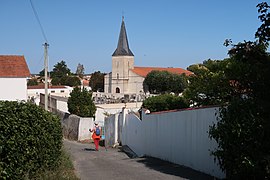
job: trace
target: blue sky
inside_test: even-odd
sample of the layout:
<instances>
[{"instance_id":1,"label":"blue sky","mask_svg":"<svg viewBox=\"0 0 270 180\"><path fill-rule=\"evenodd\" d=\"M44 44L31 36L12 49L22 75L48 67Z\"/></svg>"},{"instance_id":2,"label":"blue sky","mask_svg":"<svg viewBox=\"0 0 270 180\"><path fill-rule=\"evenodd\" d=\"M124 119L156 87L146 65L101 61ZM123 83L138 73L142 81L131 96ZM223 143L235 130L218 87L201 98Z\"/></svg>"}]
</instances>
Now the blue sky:
<instances>
[{"instance_id":1,"label":"blue sky","mask_svg":"<svg viewBox=\"0 0 270 180\"><path fill-rule=\"evenodd\" d=\"M49 71L58 62L64 60L71 71L75 73L78 63L83 64L85 69L85 73L91 73L95 71L111 72L111 56L116 48L121 25L122 15L124 15L126 28L130 47L135 56L135 66L174 67L180 67L186 69L189 65L202 62L207 59L223 59L227 57L228 48L223 46L224 40L229 38L235 43L245 40L254 40L254 34L260 25L256 5L262 1L254 0L161 0L32 0L46 35L49 45ZM24 55L28 64L31 73L37 73L43 69L44 63L44 49L42 45L45 41L38 23L32 10L30 0L0 0L0 9L1 30L0 37L0 55Z\"/></svg>"}]
</instances>

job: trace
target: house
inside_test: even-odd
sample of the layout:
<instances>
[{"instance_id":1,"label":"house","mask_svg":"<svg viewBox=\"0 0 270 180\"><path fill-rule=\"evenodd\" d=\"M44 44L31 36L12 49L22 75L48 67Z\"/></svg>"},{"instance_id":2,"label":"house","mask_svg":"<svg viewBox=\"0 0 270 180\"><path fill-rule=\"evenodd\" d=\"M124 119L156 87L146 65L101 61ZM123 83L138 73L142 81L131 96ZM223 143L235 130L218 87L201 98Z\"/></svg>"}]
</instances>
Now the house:
<instances>
[{"instance_id":1,"label":"house","mask_svg":"<svg viewBox=\"0 0 270 180\"><path fill-rule=\"evenodd\" d=\"M180 68L175 68L153 67L140 67L134 66L134 55L129 47L127 35L124 20L122 17L122 21L121 28L117 47L112 56L112 71L104 77L104 93L121 94L139 94L143 92L143 82L148 73L154 70L161 71L166 71L174 73L181 74L191 75L193 72Z\"/></svg>"},{"instance_id":2,"label":"house","mask_svg":"<svg viewBox=\"0 0 270 180\"><path fill-rule=\"evenodd\" d=\"M30 77L30 72L24 56L14 55L0 55L0 82L1 86L0 91L0 100L16 101L19 100L27 100L27 78Z\"/></svg>"},{"instance_id":3,"label":"house","mask_svg":"<svg viewBox=\"0 0 270 180\"><path fill-rule=\"evenodd\" d=\"M45 84L39 84L41 85L29 86L27 88L27 93L28 99L34 102L38 105L39 105L40 99L40 93L45 94ZM69 97L69 94L72 92L73 88L68 86L50 86L49 85L48 90L49 95L51 95L63 97Z\"/></svg>"}]
</instances>

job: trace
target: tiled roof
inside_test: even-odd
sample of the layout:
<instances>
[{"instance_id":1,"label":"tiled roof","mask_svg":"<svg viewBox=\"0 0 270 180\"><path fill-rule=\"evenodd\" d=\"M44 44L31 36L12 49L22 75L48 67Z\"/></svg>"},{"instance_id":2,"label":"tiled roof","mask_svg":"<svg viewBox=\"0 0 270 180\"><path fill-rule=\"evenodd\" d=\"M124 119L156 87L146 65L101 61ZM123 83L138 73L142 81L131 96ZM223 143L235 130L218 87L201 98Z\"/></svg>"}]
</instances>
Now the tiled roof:
<instances>
[{"instance_id":1,"label":"tiled roof","mask_svg":"<svg viewBox=\"0 0 270 180\"><path fill-rule=\"evenodd\" d=\"M45 89L45 84L40 84L42 85L28 86L27 85L27 89ZM66 87L64 86L48 86L48 89L66 89Z\"/></svg>"},{"instance_id":2,"label":"tiled roof","mask_svg":"<svg viewBox=\"0 0 270 180\"><path fill-rule=\"evenodd\" d=\"M27 64L25 60L24 56L10 55L0 55L0 77L30 77L30 72Z\"/></svg>"},{"instance_id":3,"label":"tiled roof","mask_svg":"<svg viewBox=\"0 0 270 180\"><path fill-rule=\"evenodd\" d=\"M137 74L143 77L146 77L148 73L149 73L154 70L159 71L167 71L173 73L179 74L183 74L183 73L187 75L189 75L193 74L192 72L181 68L171 68L155 67L134 67L134 69L130 70Z\"/></svg>"},{"instance_id":4,"label":"tiled roof","mask_svg":"<svg viewBox=\"0 0 270 180\"><path fill-rule=\"evenodd\" d=\"M89 86L89 80L83 79L83 86Z\"/></svg>"}]
</instances>

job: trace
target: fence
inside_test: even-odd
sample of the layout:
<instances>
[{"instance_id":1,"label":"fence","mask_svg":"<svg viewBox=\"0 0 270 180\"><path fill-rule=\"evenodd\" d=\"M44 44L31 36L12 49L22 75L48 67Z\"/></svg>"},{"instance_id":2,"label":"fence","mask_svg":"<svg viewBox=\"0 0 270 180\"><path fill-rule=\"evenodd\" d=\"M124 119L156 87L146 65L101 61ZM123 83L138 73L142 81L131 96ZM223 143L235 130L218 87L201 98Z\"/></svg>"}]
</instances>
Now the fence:
<instances>
[{"instance_id":1,"label":"fence","mask_svg":"<svg viewBox=\"0 0 270 180\"><path fill-rule=\"evenodd\" d=\"M204 108L200 109L197 109L181 111L146 114L142 113L142 121L134 113L128 113L126 109L123 110L121 114L116 115L112 118L107 119L107 127L105 124L106 131L113 126L116 132L111 136L106 134L110 141L107 141L108 145L119 142L123 145L128 145L137 155L142 156L144 155L158 158L188 167L214 176L220 178L224 178L225 176L214 161L214 157L210 155L210 152L216 148L217 144L214 140L210 140L208 132L209 130L209 126L216 122L216 113L218 112L218 108Z\"/></svg>"}]
</instances>

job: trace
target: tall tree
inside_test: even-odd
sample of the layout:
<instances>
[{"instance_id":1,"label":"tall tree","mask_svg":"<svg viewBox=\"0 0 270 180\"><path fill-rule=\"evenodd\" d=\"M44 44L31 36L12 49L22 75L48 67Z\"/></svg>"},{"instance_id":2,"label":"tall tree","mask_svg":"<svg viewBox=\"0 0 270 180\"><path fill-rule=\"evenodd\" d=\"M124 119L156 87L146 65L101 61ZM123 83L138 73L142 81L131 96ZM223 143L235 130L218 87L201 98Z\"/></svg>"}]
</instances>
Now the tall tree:
<instances>
[{"instance_id":1,"label":"tall tree","mask_svg":"<svg viewBox=\"0 0 270 180\"><path fill-rule=\"evenodd\" d=\"M214 138L218 144L218 148L213 153L218 160L221 168L225 171L228 179L270 179L270 120L270 98L269 94L270 88L270 55L266 52L270 38L270 20L269 7L267 3L262 3L258 5L260 15L259 17L262 23L256 34L258 40L254 42L242 42L232 46L229 52L231 59L230 63L226 69L225 74L231 81L232 91L233 95L228 104L220 109L220 115L218 123L210 128L210 137Z\"/></svg>"},{"instance_id":2,"label":"tall tree","mask_svg":"<svg viewBox=\"0 0 270 180\"><path fill-rule=\"evenodd\" d=\"M84 66L83 65L79 63L76 70L76 74L81 78L83 77L84 73Z\"/></svg>"},{"instance_id":3,"label":"tall tree","mask_svg":"<svg viewBox=\"0 0 270 180\"><path fill-rule=\"evenodd\" d=\"M70 113L75 114L82 117L93 117L95 116L96 108L95 104L93 102L92 97L92 93L86 90L85 88L81 89L79 87L75 87L71 93L70 92L70 96L68 99L68 109Z\"/></svg>"},{"instance_id":4,"label":"tall tree","mask_svg":"<svg viewBox=\"0 0 270 180\"><path fill-rule=\"evenodd\" d=\"M70 69L67 67L66 62L62 60L63 61L58 62L55 66L54 64L54 67L51 73L51 77L53 78L57 77L55 78L59 78L70 75L71 73Z\"/></svg>"},{"instance_id":5,"label":"tall tree","mask_svg":"<svg viewBox=\"0 0 270 180\"><path fill-rule=\"evenodd\" d=\"M67 77L71 75L71 71L70 70L67 66L65 61L61 60L63 61L58 62L54 67L51 73L51 77L52 79L51 83L54 85L65 85L65 83L67 79Z\"/></svg>"},{"instance_id":6,"label":"tall tree","mask_svg":"<svg viewBox=\"0 0 270 180\"><path fill-rule=\"evenodd\" d=\"M104 92L104 78L105 74L100 72L101 71L96 71L98 72L94 72L91 76L90 80L89 85L92 89L92 91L95 91Z\"/></svg>"}]
</instances>

